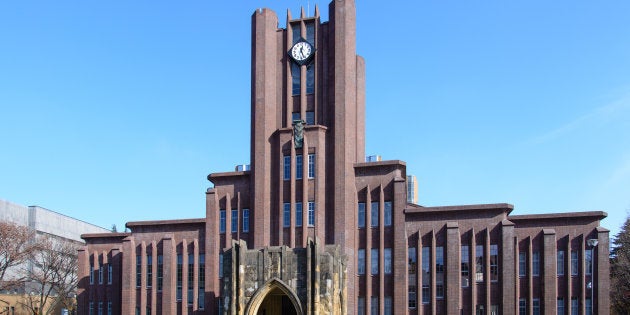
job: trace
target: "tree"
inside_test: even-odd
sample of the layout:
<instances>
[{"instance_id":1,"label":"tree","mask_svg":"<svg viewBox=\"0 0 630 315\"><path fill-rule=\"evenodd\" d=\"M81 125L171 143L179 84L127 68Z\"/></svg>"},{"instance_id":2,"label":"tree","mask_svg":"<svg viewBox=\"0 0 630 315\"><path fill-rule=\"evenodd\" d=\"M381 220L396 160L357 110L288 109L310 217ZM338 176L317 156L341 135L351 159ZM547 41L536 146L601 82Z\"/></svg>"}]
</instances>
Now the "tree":
<instances>
[{"instance_id":1,"label":"tree","mask_svg":"<svg viewBox=\"0 0 630 315\"><path fill-rule=\"evenodd\" d=\"M7 290L11 289L20 283L23 279L20 274L16 272L19 266L27 261L37 246L32 240L35 232L27 227L21 226L5 221L0 221L0 290Z\"/></svg>"},{"instance_id":2,"label":"tree","mask_svg":"<svg viewBox=\"0 0 630 315\"><path fill-rule=\"evenodd\" d=\"M72 310L74 303L73 298L75 294L77 283L77 253L78 247L73 243L48 236L39 236L37 243L41 245L39 250L32 253L30 258L31 266L25 270L27 283L28 283L27 294L22 304L34 314L52 314L55 309L59 306Z\"/></svg>"},{"instance_id":3,"label":"tree","mask_svg":"<svg viewBox=\"0 0 630 315\"><path fill-rule=\"evenodd\" d=\"M618 314L630 314L630 215L626 220L620 231L615 237L613 241L613 247L611 251L611 305L614 312Z\"/></svg>"}]
</instances>

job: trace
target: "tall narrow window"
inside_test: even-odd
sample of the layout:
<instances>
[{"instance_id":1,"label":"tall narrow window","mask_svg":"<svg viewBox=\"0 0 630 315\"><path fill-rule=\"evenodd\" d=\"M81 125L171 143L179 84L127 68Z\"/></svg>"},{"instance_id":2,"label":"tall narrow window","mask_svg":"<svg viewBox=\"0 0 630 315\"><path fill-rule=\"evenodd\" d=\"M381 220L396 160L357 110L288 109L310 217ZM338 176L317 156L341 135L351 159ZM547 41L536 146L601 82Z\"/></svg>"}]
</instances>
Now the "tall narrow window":
<instances>
[{"instance_id":1,"label":"tall narrow window","mask_svg":"<svg viewBox=\"0 0 630 315\"><path fill-rule=\"evenodd\" d=\"M193 286L194 284L194 255L189 253L188 257L188 261L187 288L187 301L189 305L192 305L194 300L193 292L194 288Z\"/></svg>"},{"instance_id":2,"label":"tall narrow window","mask_svg":"<svg viewBox=\"0 0 630 315\"><path fill-rule=\"evenodd\" d=\"M412 248L408 248L408 284L409 288L408 289L408 307L411 309L415 309L417 306L417 252L415 247L410 247Z\"/></svg>"},{"instance_id":3,"label":"tall narrow window","mask_svg":"<svg viewBox=\"0 0 630 315\"><path fill-rule=\"evenodd\" d=\"M385 201L384 204L384 225L387 226L391 226L392 224L392 202L390 201Z\"/></svg>"},{"instance_id":4,"label":"tall narrow window","mask_svg":"<svg viewBox=\"0 0 630 315\"><path fill-rule=\"evenodd\" d=\"M578 315L579 311L579 308L578 301L577 297L571 297L571 315Z\"/></svg>"},{"instance_id":5,"label":"tall narrow window","mask_svg":"<svg viewBox=\"0 0 630 315\"><path fill-rule=\"evenodd\" d=\"M245 233L249 232L249 209L243 209L242 222L242 231Z\"/></svg>"},{"instance_id":6,"label":"tall narrow window","mask_svg":"<svg viewBox=\"0 0 630 315\"><path fill-rule=\"evenodd\" d=\"M89 278L89 282L90 284L94 284L94 272L95 272L93 263L91 263L90 266Z\"/></svg>"},{"instance_id":7,"label":"tall narrow window","mask_svg":"<svg viewBox=\"0 0 630 315\"><path fill-rule=\"evenodd\" d=\"M306 92L308 94L313 94L315 89L315 64L311 64L307 66L307 73Z\"/></svg>"},{"instance_id":8,"label":"tall narrow window","mask_svg":"<svg viewBox=\"0 0 630 315\"><path fill-rule=\"evenodd\" d=\"M422 304L428 304L430 300L430 277L431 279L430 270L430 247L422 247L422 267L421 265L422 271Z\"/></svg>"},{"instance_id":9,"label":"tall narrow window","mask_svg":"<svg viewBox=\"0 0 630 315\"><path fill-rule=\"evenodd\" d=\"M100 302L98 304L98 315L103 315L103 304L104 303ZM35 310L35 314L38 314L37 307Z\"/></svg>"},{"instance_id":10,"label":"tall narrow window","mask_svg":"<svg viewBox=\"0 0 630 315\"><path fill-rule=\"evenodd\" d=\"M286 227L290 227L291 214L291 210L290 203L284 203L283 206L283 226Z\"/></svg>"},{"instance_id":11,"label":"tall narrow window","mask_svg":"<svg viewBox=\"0 0 630 315\"><path fill-rule=\"evenodd\" d=\"M291 157L289 156L284 156L283 173L283 179L285 180L289 180L291 175Z\"/></svg>"},{"instance_id":12,"label":"tall narrow window","mask_svg":"<svg viewBox=\"0 0 630 315\"><path fill-rule=\"evenodd\" d=\"M141 286L142 280L141 275L142 257L141 255L137 255L136 258L136 286L139 287Z\"/></svg>"},{"instance_id":13,"label":"tall narrow window","mask_svg":"<svg viewBox=\"0 0 630 315\"><path fill-rule=\"evenodd\" d=\"M373 227L377 227L379 224L379 202L371 202L371 226Z\"/></svg>"},{"instance_id":14,"label":"tall narrow window","mask_svg":"<svg viewBox=\"0 0 630 315\"><path fill-rule=\"evenodd\" d=\"M224 273L223 264L224 266L224 259L223 254L220 254L219 257L219 277L222 278Z\"/></svg>"},{"instance_id":15,"label":"tall narrow window","mask_svg":"<svg viewBox=\"0 0 630 315\"><path fill-rule=\"evenodd\" d=\"M519 275L520 277L524 277L527 275L527 271L526 252L519 252Z\"/></svg>"},{"instance_id":16,"label":"tall narrow window","mask_svg":"<svg viewBox=\"0 0 630 315\"><path fill-rule=\"evenodd\" d=\"M527 313L527 309L526 300L524 298L520 298L522 299L519 299L519 315L526 315Z\"/></svg>"},{"instance_id":17,"label":"tall narrow window","mask_svg":"<svg viewBox=\"0 0 630 315\"><path fill-rule=\"evenodd\" d=\"M499 273L498 258L498 245L494 244L490 244L490 271L491 281L495 282L499 280L498 277Z\"/></svg>"},{"instance_id":18,"label":"tall narrow window","mask_svg":"<svg viewBox=\"0 0 630 315\"><path fill-rule=\"evenodd\" d=\"M565 311L564 298L560 297L558 297L557 300L557 315L564 315L565 313Z\"/></svg>"},{"instance_id":19,"label":"tall narrow window","mask_svg":"<svg viewBox=\"0 0 630 315\"><path fill-rule=\"evenodd\" d=\"M373 315L378 315L379 313L379 302L378 297L373 296L371 297L370 306L370 314Z\"/></svg>"},{"instance_id":20,"label":"tall narrow window","mask_svg":"<svg viewBox=\"0 0 630 315\"><path fill-rule=\"evenodd\" d=\"M365 249L358 249L357 254L357 270L358 274L362 275L365 274Z\"/></svg>"},{"instance_id":21,"label":"tall narrow window","mask_svg":"<svg viewBox=\"0 0 630 315\"><path fill-rule=\"evenodd\" d=\"M226 210L220 210L219 213L220 214L219 231L221 233L225 233L226 227Z\"/></svg>"},{"instance_id":22,"label":"tall narrow window","mask_svg":"<svg viewBox=\"0 0 630 315\"><path fill-rule=\"evenodd\" d=\"M199 256L198 269L198 306L201 311L205 308L205 254L200 254Z\"/></svg>"},{"instance_id":23,"label":"tall narrow window","mask_svg":"<svg viewBox=\"0 0 630 315\"><path fill-rule=\"evenodd\" d=\"M302 179L303 175L303 156L301 155L297 155L296 158L296 179Z\"/></svg>"},{"instance_id":24,"label":"tall narrow window","mask_svg":"<svg viewBox=\"0 0 630 315\"><path fill-rule=\"evenodd\" d=\"M440 299L444 299L444 247L439 246L435 248L435 253L436 257L435 261L436 275L436 298Z\"/></svg>"},{"instance_id":25,"label":"tall narrow window","mask_svg":"<svg viewBox=\"0 0 630 315\"><path fill-rule=\"evenodd\" d=\"M308 202L308 225L312 227L315 223L315 202Z\"/></svg>"},{"instance_id":26,"label":"tall narrow window","mask_svg":"<svg viewBox=\"0 0 630 315\"><path fill-rule=\"evenodd\" d=\"M292 120L293 122L301 120L301 113L299 112L293 112L292 115Z\"/></svg>"},{"instance_id":27,"label":"tall narrow window","mask_svg":"<svg viewBox=\"0 0 630 315\"><path fill-rule=\"evenodd\" d=\"M152 263L152 254L147 254L147 267L146 284L148 288L152 287L152 276L153 272Z\"/></svg>"},{"instance_id":28,"label":"tall narrow window","mask_svg":"<svg viewBox=\"0 0 630 315\"><path fill-rule=\"evenodd\" d=\"M94 302L89 302L89 315L93 315L94 313Z\"/></svg>"},{"instance_id":29,"label":"tall narrow window","mask_svg":"<svg viewBox=\"0 0 630 315\"><path fill-rule=\"evenodd\" d=\"M108 268L108 284L112 284L113 278L113 266L111 262L107 264Z\"/></svg>"},{"instance_id":30,"label":"tall narrow window","mask_svg":"<svg viewBox=\"0 0 630 315\"><path fill-rule=\"evenodd\" d=\"M308 178L314 178L315 176L315 154L309 154L308 157Z\"/></svg>"},{"instance_id":31,"label":"tall narrow window","mask_svg":"<svg viewBox=\"0 0 630 315\"><path fill-rule=\"evenodd\" d=\"M236 233L238 230L238 210L232 210L231 213L231 231L232 233Z\"/></svg>"},{"instance_id":32,"label":"tall narrow window","mask_svg":"<svg viewBox=\"0 0 630 315\"><path fill-rule=\"evenodd\" d=\"M593 267L593 263L592 254L593 250L592 249L588 249L584 251L585 255L585 269L586 275L591 275L592 273Z\"/></svg>"},{"instance_id":33,"label":"tall narrow window","mask_svg":"<svg viewBox=\"0 0 630 315\"><path fill-rule=\"evenodd\" d=\"M103 284L103 275L104 271L103 264L99 262L98 278L99 284Z\"/></svg>"},{"instance_id":34,"label":"tall narrow window","mask_svg":"<svg viewBox=\"0 0 630 315\"><path fill-rule=\"evenodd\" d=\"M361 296L359 296L357 302L357 314L360 315L365 315L365 298Z\"/></svg>"},{"instance_id":35,"label":"tall narrow window","mask_svg":"<svg viewBox=\"0 0 630 315\"><path fill-rule=\"evenodd\" d=\"M374 248L372 249L371 250L371 274L373 275L377 275L379 271L379 253L378 249Z\"/></svg>"},{"instance_id":36,"label":"tall narrow window","mask_svg":"<svg viewBox=\"0 0 630 315\"><path fill-rule=\"evenodd\" d=\"M314 125L315 123L315 115L313 111L306 111L306 124L310 125Z\"/></svg>"},{"instance_id":37,"label":"tall narrow window","mask_svg":"<svg viewBox=\"0 0 630 315\"><path fill-rule=\"evenodd\" d=\"M365 213L366 207L365 203L360 203L362 202L358 203L358 227L361 228L365 227Z\"/></svg>"},{"instance_id":38,"label":"tall narrow window","mask_svg":"<svg viewBox=\"0 0 630 315\"><path fill-rule=\"evenodd\" d=\"M462 287L468 287L469 285L470 267L470 257L469 246L467 245L462 245L460 250L461 252L461 283Z\"/></svg>"},{"instance_id":39,"label":"tall narrow window","mask_svg":"<svg viewBox=\"0 0 630 315\"><path fill-rule=\"evenodd\" d=\"M112 315L112 302L108 302L107 307L107 313L108 315Z\"/></svg>"},{"instance_id":40,"label":"tall narrow window","mask_svg":"<svg viewBox=\"0 0 630 315\"><path fill-rule=\"evenodd\" d=\"M183 273L183 255L179 254L177 256L177 264L176 277L177 275L176 282L176 297L177 301L181 301L182 297L182 293Z\"/></svg>"},{"instance_id":41,"label":"tall narrow window","mask_svg":"<svg viewBox=\"0 0 630 315\"><path fill-rule=\"evenodd\" d=\"M565 265L564 260L564 251L558 251L557 254L557 275L559 276L563 276L564 274Z\"/></svg>"},{"instance_id":42,"label":"tall narrow window","mask_svg":"<svg viewBox=\"0 0 630 315\"><path fill-rule=\"evenodd\" d=\"M296 220L295 225L297 227L301 227L303 222L303 209L302 204L303 203L299 202L297 203L295 208L296 210L295 216Z\"/></svg>"},{"instance_id":43,"label":"tall narrow window","mask_svg":"<svg viewBox=\"0 0 630 315\"><path fill-rule=\"evenodd\" d=\"M587 297L585 300L585 314L588 315L592 315L593 313L592 301L591 298Z\"/></svg>"},{"instance_id":44,"label":"tall narrow window","mask_svg":"<svg viewBox=\"0 0 630 315\"><path fill-rule=\"evenodd\" d=\"M532 255L532 275L535 276L539 276L540 272L540 252L533 252Z\"/></svg>"},{"instance_id":45,"label":"tall narrow window","mask_svg":"<svg viewBox=\"0 0 630 315\"><path fill-rule=\"evenodd\" d=\"M221 297L217 297L217 302L218 314L222 314L224 313L223 298Z\"/></svg>"},{"instance_id":46,"label":"tall narrow window","mask_svg":"<svg viewBox=\"0 0 630 315\"><path fill-rule=\"evenodd\" d=\"M577 276L578 274L578 252L574 250L572 250L571 253L571 275L573 276Z\"/></svg>"},{"instance_id":47,"label":"tall narrow window","mask_svg":"<svg viewBox=\"0 0 630 315\"><path fill-rule=\"evenodd\" d=\"M475 252L476 259L475 260L475 265L476 273L475 278L476 282L483 282L484 280L484 249L483 245L476 245Z\"/></svg>"},{"instance_id":48,"label":"tall narrow window","mask_svg":"<svg viewBox=\"0 0 630 315\"><path fill-rule=\"evenodd\" d=\"M393 313L392 297L390 296L386 296L384 300L384 314L387 315L392 315Z\"/></svg>"},{"instance_id":49,"label":"tall narrow window","mask_svg":"<svg viewBox=\"0 0 630 315\"><path fill-rule=\"evenodd\" d=\"M158 255L157 258L157 269L158 267L157 274L157 290L160 291L163 289L163 273L164 269L163 260L163 255Z\"/></svg>"},{"instance_id":50,"label":"tall narrow window","mask_svg":"<svg viewBox=\"0 0 630 315\"><path fill-rule=\"evenodd\" d=\"M291 65L292 86L292 94L295 95L300 95L301 91L301 66L294 62L292 62Z\"/></svg>"},{"instance_id":51,"label":"tall narrow window","mask_svg":"<svg viewBox=\"0 0 630 315\"><path fill-rule=\"evenodd\" d=\"M532 311L533 315L540 315L540 299L536 298L532 300Z\"/></svg>"},{"instance_id":52,"label":"tall narrow window","mask_svg":"<svg viewBox=\"0 0 630 315\"><path fill-rule=\"evenodd\" d=\"M384 273L387 274L391 274L392 272L392 252L391 248L384 248L384 253L383 251L384 259Z\"/></svg>"}]
</instances>

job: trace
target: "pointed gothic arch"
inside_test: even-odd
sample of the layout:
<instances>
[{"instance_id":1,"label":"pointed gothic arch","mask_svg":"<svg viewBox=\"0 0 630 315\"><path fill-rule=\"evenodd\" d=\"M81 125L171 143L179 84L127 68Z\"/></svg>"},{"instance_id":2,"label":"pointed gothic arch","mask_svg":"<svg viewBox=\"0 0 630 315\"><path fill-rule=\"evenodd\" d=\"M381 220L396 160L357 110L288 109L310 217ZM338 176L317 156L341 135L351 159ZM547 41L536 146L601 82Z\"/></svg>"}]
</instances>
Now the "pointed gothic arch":
<instances>
[{"instance_id":1,"label":"pointed gothic arch","mask_svg":"<svg viewBox=\"0 0 630 315\"><path fill-rule=\"evenodd\" d=\"M291 302L295 310L297 315L304 315L300 301L296 293L285 283L281 280L277 278L273 278L268 281L260 288L256 292L249 302L246 308L245 315L257 315L259 307L261 306L268 294L274 292L276 289L279 290L287 296Z\"/></svg>"}]
</instances>

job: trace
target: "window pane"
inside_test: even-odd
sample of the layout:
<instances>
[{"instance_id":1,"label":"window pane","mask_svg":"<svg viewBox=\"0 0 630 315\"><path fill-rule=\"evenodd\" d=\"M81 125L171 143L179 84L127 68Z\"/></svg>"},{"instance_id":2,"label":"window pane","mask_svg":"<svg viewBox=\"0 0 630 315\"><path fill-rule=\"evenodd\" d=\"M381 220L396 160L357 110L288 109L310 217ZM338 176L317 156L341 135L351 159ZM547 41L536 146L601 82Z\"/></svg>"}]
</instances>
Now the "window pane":
<instances>
[{"instance_id":1,"label":"window pane","mask_svg":"<svg viewBox=\"0 0 630 315\"><path fill-rule=\"evenodd\" d=\"M283 226L286 227L290 227L290 219L291 215L290 208L290 203L284 203L283 216Z\"/></svg>"},{"instance_id":2,"label":"window pane","mask_svg":"<svg viewBox=\"0 0 630 315\"><path fill-rule=\"evenodd\" d=\"M313 154L309 154L308 157L308 177L310 178L314 178L315 176L315 155ZM307 113L308 115L308 112Z\"/></svg>"},{"instance_id":3,"label":"window pane","mask_svg":"<svg viewBox=\"0 0 630 315\"><path fill-rule=\"evenodd\" d=\"M226 210L220 210L220 221L219 232L221 233L225 233L226 227Z\"/></svg>"},{"instance_id":4,"label":"window pane","mask_svg":"<svg viewBox=\"0 0 630 315\"><path fill-rule=\"evenodd\" d=\"M522 277L526 276L527 274L526 254L526 253L527 252L519 252L519 276Z\"/></svg>"},{"instance_id":5,"label":"window pane","mask_svg":"<svg viewBox=\"0 0 630 315\"><path fill-rule=\"evenodd\" d=\"M578 274L578 252L572 250L571 253L571 275L573 276L577 276Z\"/></svg>"},{"instance_id":6,"label":"window pane","mask_svg":"<svg viewBox=\"0 0 630 315\"><path fill-rule=\"evenodd\" d=\"M358 227L363 228L361 227L365 227L365 203L358 203Z\"/></svg>"},{"instance_id":7,"label":"window pane","mask_svg":"<svg viewBox=\"0 0 630 315\"><path fill-rule=\"evenodd\" d=\"M379 202L372 202L371 205L371 226L374 227L379 225Z\"/></svg>"},{"instance_id":8,"label":"window pane","mask_svg":"<svg viewBox=\"0 0 630 315\"><path fill-rule=\"evenodd\" d=\"M242 225L242 229L244 233L249 232L249 209L243 209Z\"/></svg>"},{"instance_id":9,"label":"window pane","mask_svg":"<svg viewBox=\"0 0 630 315\"><path fill-rule=\"evenodd\" d=\"M564 251L558 251L557 254L557 275L564 275Z\"/></svg>"},{"instance_id":10,"label":"window pane","mask_svg":"<svg viewBox=\"0 0 630 315\"><path fill-rule=\"evenodd\" d=\"M540 252L533 252L532 255L532 275L535 276L539 276L540 272Z\"/></svg>"},{"instance_id":11,"label":"window pane","mask_svg":"<svg viewBox=\"0 0 630 315\"><path fill-rule=\"evenodd\" d=\"M391 226L392 224L392 202L390 201L386 201L384 204L384 225L387 226Z\"/></svg>"},{"instance_id":12,"label":"window pane","mask_svg":"<svg viewBox=\"0 0 630 315\"><path fill-rule=\"evenodd\" d=\"M292 86L292 94L295 95L300 95L301 90L300 80L301 82L301 67L297 64L295 62L291 62L291 66Z\"/></svg>"},{"instance_id":13,"label":"window pane","mask_svg":"<svg viewBox=\"0 0 630 315\"><path fill-rule=\"evenodd\" d=\"M315 220L315 202L309 202L308 205L308 225L310 226L314 226Z\"/></svg>"},{"instance_id":14,"label":"window pane","mask_svg":"<svg viewBox=\"0 0 630 315\"><path fill-rule=\"evenodd\" d=\"M371 274L374 275L378 274L379 270L379 264L378 266L379 258L379 253L378 249L371 249Z\"/></svg>"},{"instance_id":15,"label":"window pane","mask_svg":"<svg viewBox=\"0 0 630 315\"><path fill-rule=\"evenodd\" d=\"M296 220L295 225L296 227L300 227L302 226L303 218L303 212L302 203L300 202L299 201L296 205L295 210L296 208L295 216Z\"/></svg>"},{"instance_id":16,"label":"window pane","mask_svg":"<svg viewBox=\"0 0 630 315\"><path fill-rule=\"evenodd\" d=\"M357 270L358 274L363 275L361 274L365 274L365 249L359 249L357 253L357 265L358 263Z\"/></svg>"},{"instance_id":17,"label":"window pane","mask_svg":"<svg viewBox=\"0 0 630 315\"><path fill-rule=\"evenodd\" d=\"M470 259L469 246L465 245L464 244L461 248L461 283L462 287L468 287L469 285L470 262Z\"/></svg>"},{"instance_id":18,"label":"window pane","mask_svg":"<svg viewBox=\"0 0 630 315\"><path fill-rule=\"evenodd\" d=\"M303 156L301 155L297 155L296 158L296 179L302 179L303 175Z\"/></svg>"},{"instance_id":19,"label":"window pane","mask_svg":"<svg viewBox=\"0 0 630 315\"><path fill-rule=\"evenodd\" d=\"M232 233L236 233L238 230L238 210L232 210L231 213L231 231Z\"/></svg>"},{"instance_id":20,"label":"window pane","mask_svg":"<svg viewBox=\"0 0 630 315\"><path fill-rule=\"evenodd\" d=\"M491 245L490 246L490 271L491 281L498 281L499 268L498 263L498 245L494 244L493 244Z\"/></svg>"},{"instance_id":21,"label":"window pane","mask_svg":"<svg viewBox=\"0 0 630 315\"><path fill-rule=\"evenodd\" d=\"M475 257L476 255L475 264L476 271L475 278L476 282L483 282L484 280L484 249L483 245L477 245L475 249Z\"/></svg>"},{"instance_id":22,"label":"window pane","mask_svg":"<svg viewBox=\"0 0 630 315\"><path fill-rule=\"evenodd\" d=\"M391 274L392 272L392 253L391 248L385 248L384 251L384 270L385 274Z\"/></svg>"},{"instance_id":23,"label":"window pane","mask_svg":"<svg viewBox=\"0 0 630 315\"><path fill-rule=\"evenodd\" d=\"M283 179L285 180L289 180L291 175L290 173L291 171L291 157L289 156L284 156L283 173Z\"/></svg>"}]
</instances>

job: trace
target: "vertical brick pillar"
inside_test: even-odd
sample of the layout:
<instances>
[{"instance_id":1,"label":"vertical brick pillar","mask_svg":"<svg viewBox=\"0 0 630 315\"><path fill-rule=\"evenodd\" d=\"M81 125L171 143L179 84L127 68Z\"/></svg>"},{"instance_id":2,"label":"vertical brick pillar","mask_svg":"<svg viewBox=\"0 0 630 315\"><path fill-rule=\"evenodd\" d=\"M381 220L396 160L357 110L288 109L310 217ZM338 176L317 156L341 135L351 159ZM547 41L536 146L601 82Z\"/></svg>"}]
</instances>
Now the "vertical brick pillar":
<instances>
[{"instance_id":1,"label":"vertical brick pillar","mask_svg":"<svg viewBox=\"0 0 630 315\"><path fill-rule=\"evenodd\" d=\"M609 272L610 268L609 261L609 230L601 227L596 228L598 243L596 253L596 263L594 267L594 275L596 275L595 287L596 291L595 301L597 301L594 306L596 310L596 314L609 314L610 310L610 299L609 295L610 289L610 276Z\"/></svg>"},{"instance_id":2,"label":"vertical brick pillar","mask_svg":"<svg viewBox=\"0 0 630 315\"><path fill-rule=\"evenodd\" d=\"M162 314L177 314L176 289L176 270L177 266L176 247L176 243L173 234L166 234L162 240L163 268L163 281L162 304Z\"/></svg>"},{"instance_id":3,"label":"vertical brick pillar","mask_svg":"<svg viewBox=\"0 0 630 315\"><path fill-rule=\"evenodd\" d=\"M122 264L123 253L120 248L112 248L110 253L112 258L109 260L112 265L112 274L113 272L112 281L112 288L121 288L122 274L123 267ZM121 295L121 291L113 292L111 301L113 308L113 313L121 313L121 301L122 297Z\"/></svg>"},{"instance_id":4,"label":"vertical brick pillar","mask_svg":"<svg viewBox=\"0 0 630 315\"><path fill-rule=\"evenodd\" d=\"M122 314L127 315L135 314L136 304L136 291L135 287L136 271L135 265L136 263L136 247L134 238L130 236L123 240L123 253L126 253L127 258L123 259L122 272L123 275L128 275L122 277L122 301L121 305L122 310Z\"/></svg>"},{"instance_id":5,"label":"vertical brick pillar","mask_svg":"<svg viewBox=\"0 0 630 315\"><path fill-rule=\"evenodd\" d=\"M542 289L543 295L542 304L543 314L556 314L557 308L557 264L556 234L554 229L543 229L543 254L541 258L543 262L543 267L541 271L544 280L542 281L543 285Z\"/></svg>"},{"instance_id":6,"label":"vertical brick pillar","mask_svg":"<svg viewBox=\"0 0 630 315\"><path fill-rule=\"evenodd\" d=\"M90 291L89 280L89 268L90 264L88 246L82 246L78 251L78 264L77 277L78 281L77 292L77 307L79 311L83 314L88 314L88 296Z\"/></svg>"},{"instance_id":7,"label":"vertical brick pillar","mask_svg":"<svg viewBox=\"0 0 630 315\"><path fill-rule=\"evenodd\" d=\"M393 277L394 282L393 299L393 314L408 314L409 310L408 305L408 290L409 286L408 267L408 243L407 232L405 226L405 218L404 211L406 204L406 182L405 177L398 173L394 180L394 199L392 203L392 220L394 237L394 241L392 251ZM416 276L420 275L417 269ZM422 249L418 247L417 251Z\"/></svg>"},{"instance_id":8,"label":"vertical brick pillar","mask_svg":"<svg viewBox=\"0 0 630 315\"><path fill-rule=\"evenodd\" d=\"M501 295L502 314L514 314L518 313L516 302L518 298L516 291L518 283L518 271L516 270L517 252L515 249L514 230L514 223L506 219L501 222L501 251L500 255L501 259L501 263L500 267L502 271L500 274L501 287L502 297Z\"/></svg>"},{"instance_id":9,"label":"vertical brick pillar","mask_svg":"<svg viewBox=\"0 0 630 315\"><path fill-rule=\"evenodd\" d=\"M448 314L459 314L461 308L461 274L460 270L461 266L460 233L457 222L447 222L446 225L447 230L446 241L446 270L444 283L446 286L446 295L445 300L446 304L446 310Z\"/></svg>"}]
</instances>

